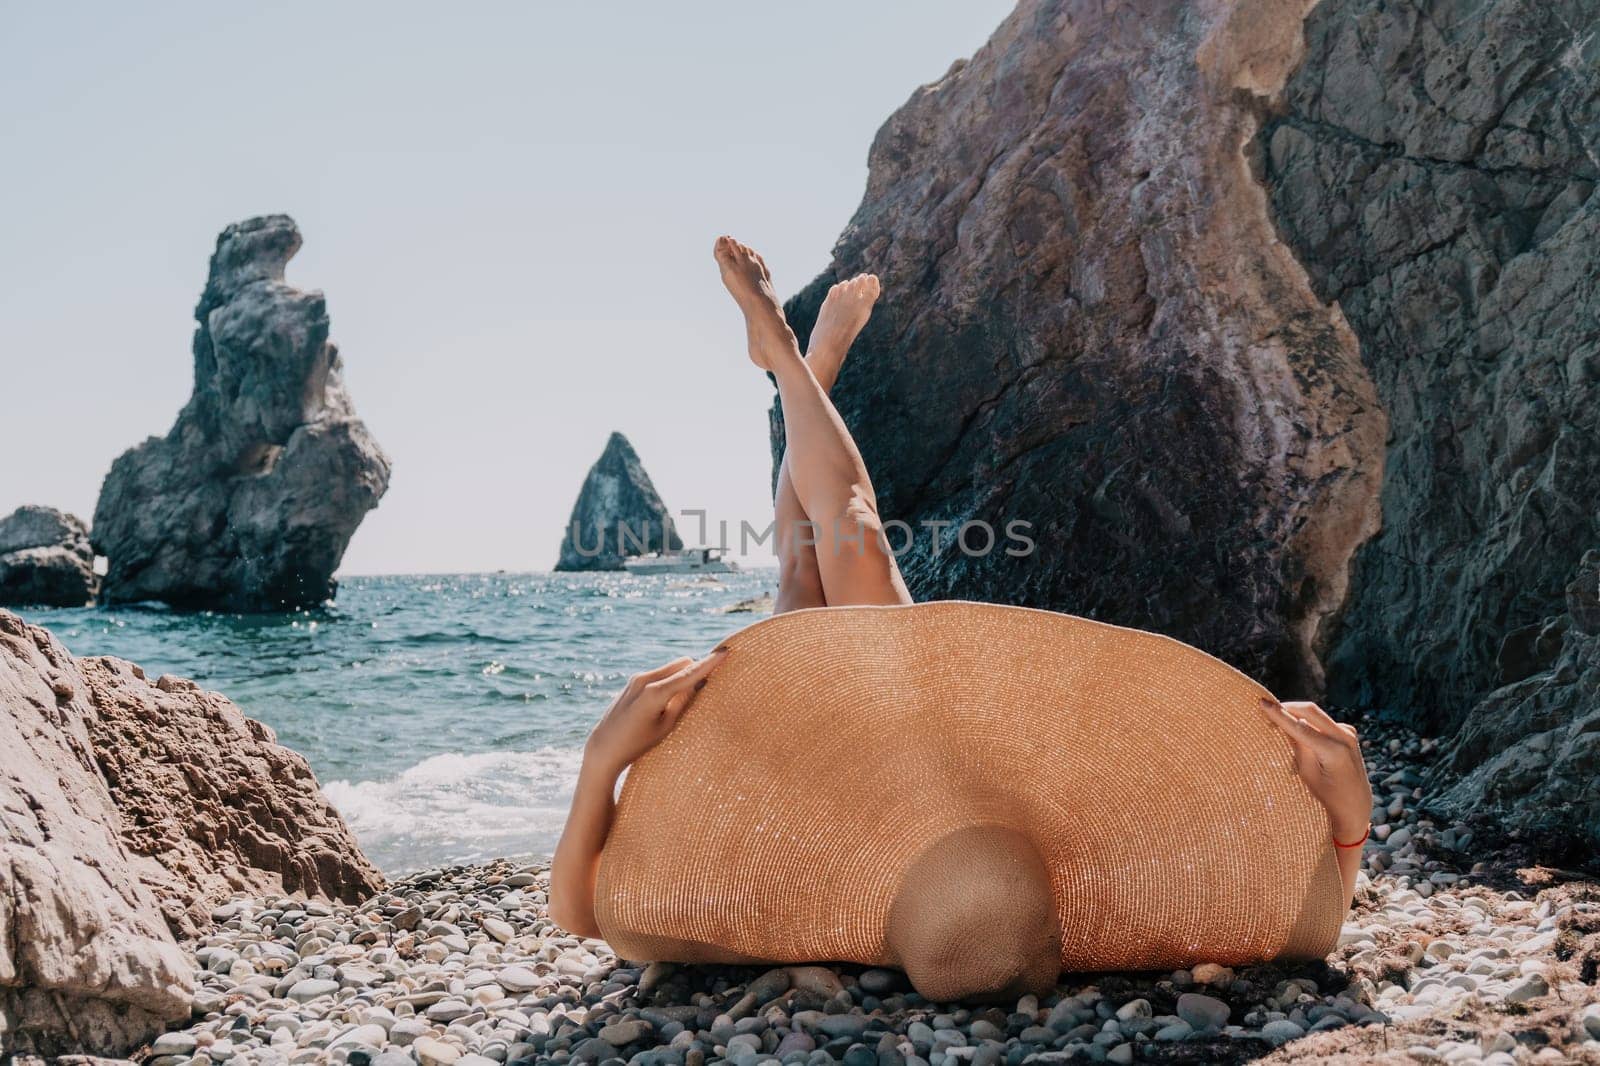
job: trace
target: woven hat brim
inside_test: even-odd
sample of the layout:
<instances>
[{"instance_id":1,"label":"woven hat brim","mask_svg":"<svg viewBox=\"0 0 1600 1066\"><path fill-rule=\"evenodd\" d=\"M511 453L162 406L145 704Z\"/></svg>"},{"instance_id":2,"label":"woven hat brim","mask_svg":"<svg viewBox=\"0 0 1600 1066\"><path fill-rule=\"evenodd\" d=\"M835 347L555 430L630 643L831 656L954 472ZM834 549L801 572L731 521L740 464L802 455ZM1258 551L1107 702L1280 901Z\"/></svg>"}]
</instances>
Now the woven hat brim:
<instances>
[{"instance_id":1,"label":"woven hat brim","mask_svg":"<svg viewBox=\"0 0 1600 1066\"><path fill-rule=\"evenodd\" d=\"M1169 638L1046 611L951 601L900 607L826 608L793 612L756 623L728 640L732 650L671 735L634 765L624 784L598 876L597 917L605 939L623 958L737 962L843 961L890 965L885 922L901 881L919 853L947 833L988 824L1027 835L1045 862L1060 923L1063 970L1131 970L1325 956L1335 944L1345 904L1325 811L1298 779L1289 742L1260 712L1261 686L1209 655Z\"/></svg>"}]
</instances>

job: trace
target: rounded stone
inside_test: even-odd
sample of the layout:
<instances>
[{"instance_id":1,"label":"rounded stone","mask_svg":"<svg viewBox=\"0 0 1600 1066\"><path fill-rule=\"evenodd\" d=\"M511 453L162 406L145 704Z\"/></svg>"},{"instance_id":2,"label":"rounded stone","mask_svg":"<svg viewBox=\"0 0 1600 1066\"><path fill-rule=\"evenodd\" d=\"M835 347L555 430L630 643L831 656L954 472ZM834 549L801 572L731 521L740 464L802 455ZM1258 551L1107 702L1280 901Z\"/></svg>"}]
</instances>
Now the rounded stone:
<instances>
[{"instance_id":1,"label":"rounded stone","mask_svg":"<svg viewBox=\"0 0 1600 1066\"><path fill-rule=\"evenodd\" d=\"M423 1036L417 1038L411 1046L417 1062L421 1066L454 1066L461 1057L462 1051L453 1045L431 1036Z\"/></svg>"},{"instance_id":2,"label":"rounded stone","mask_svg":"<svg viewBox=\"0 0 1600 1066\"><path fill-rule=\"evenodd\" d=\"M1204 1030L1224 1026L1231 1014L1231 1009L1225 1002L1210 996L1198 993L1184 993L1178 997L1176 1012L1181 1019L1197 1030Z\"/></svg>"},{"instance_id":3,"label":"rounded stone","mask_svg":"<svg viewBox=\"0 0 1600 1066\"><path fill-rule=\"evenodd\" d=\"M1118 1008L1115 1013L1116 1018L1123 1021L1141 1018L1150 1018L1152 1014L1152 1007L1148 1000L1142 998L1138 998L1129 1001Z\"/></svg>"},{"instance_id":4,"label":"rounded stone","mask_svg":"<svg viewBox=\"0 0 1600 1066\"><path fill-rule=\"evenodd\" d=\"M325 996L330 996L337 992L340 986L337 981L315 978L307 978L297 982L290 987L287 992L288 998L303 1003Z\"/></svg>"},{"instance_id":5,"label":"rounded stone","mask_svg":"<svg viewBox=\"0 0 1600 1066\"><path fill-rule=\"evenodd\" d=\"M1261 1028L1261 1036L1275 1047L1299 1038L1305 1035L1305 1029L1291 1020L1284 1019L1271 1021Z\"/></svg>"}]
</instances>

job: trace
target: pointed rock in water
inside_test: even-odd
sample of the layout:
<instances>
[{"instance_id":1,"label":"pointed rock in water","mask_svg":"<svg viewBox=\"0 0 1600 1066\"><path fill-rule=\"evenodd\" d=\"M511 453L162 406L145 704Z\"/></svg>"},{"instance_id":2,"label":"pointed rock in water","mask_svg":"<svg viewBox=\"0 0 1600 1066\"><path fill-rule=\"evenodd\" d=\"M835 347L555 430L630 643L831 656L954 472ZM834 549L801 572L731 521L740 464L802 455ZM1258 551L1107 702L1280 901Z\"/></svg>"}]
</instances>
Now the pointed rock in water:
<instances>
[{"instance_id":1,"label":"pointed rock in water","mask_svg":"<svg viewBox=\"0 0 1600 1066\"><path fill-rule=\"evenodd\" d=\"M626 558L661 551L676 551L683 547L666 508L628 439L618 431L612 433L601 456L588 472L564 532L556 571L619 570Z\"/></svg>"},{"instance_id":2,"label":"pointed rock in water","mask_svg":"<svg viewBox=\"0 0 1600 1066\"><path fill-rule=\"evenodd\" d=\"M382 888L382 878L365 860L348 829L320 792L306 760L277 744L270 729L245 717L229 700L167 675L152 683L131 663L106 657L76 659L47 631L0 609L0 800L0 898L6 934L0 941L0 1059L13 1053L121 1055L189 1013L196 994L191 961L177 945L211 923L213 908L236 893L330 895L353 903ZM339 989L336 981L297 978L300 996ZM207 956L215 972L242 962L233 952Z\"/></svg>"},{"instance_id":3,"label":"pointed rock in water","mask_svg":"<svg viewBox=\"0 0 1600 1066\"><path fill-rule=\"evenodd\" d=\"M93 568L94 555L87 526L77 517L49 507L26 505L0 520L0 605L82 606L93 600L100 582Z\"/></svg>"},{"instance_id":4,"label":"pointed rock in water","mask_svg":"<svg viewBox=\"0 0 1600 1066\"><path fill-rule=\"evenodd\" d=\"M387 489L390 463L357 416L344 386L338 349L328 341L329 321L322 293L294 288L284 281L285 266L302 244L293 219L275 214L228 226L219 237L196 316L193 394L166 436L150 438L117 458L102 486L94 518L93 543L109 560L101 597L107 602L158 600L182 607L253 611L316 605L335 595L334 572L355 529Z\"/></svg>"}]
</instances>

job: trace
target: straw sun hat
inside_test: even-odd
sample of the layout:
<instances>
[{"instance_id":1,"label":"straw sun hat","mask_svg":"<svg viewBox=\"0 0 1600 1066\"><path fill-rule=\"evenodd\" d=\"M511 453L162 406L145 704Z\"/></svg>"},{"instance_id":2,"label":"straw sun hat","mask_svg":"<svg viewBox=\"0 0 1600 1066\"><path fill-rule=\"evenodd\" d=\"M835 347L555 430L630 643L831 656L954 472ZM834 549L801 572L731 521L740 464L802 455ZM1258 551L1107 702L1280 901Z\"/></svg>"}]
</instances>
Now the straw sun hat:
<instances>
[{"instance_id":1,"label":"straw sun hat","mask_svg":"<svg viewBox=\"0 0 1600 1066\"><path fill-rule=\"evenodd\" d=\"M756 623L728 640L731 652L671 734L630 768L598 872L596 910L600 931L622 958L689 962L842 961L904 968L920 992L937 999L1047 987L1061 971L1168 969L1195 963L1322 957L1333 949L1345 905L1326 812L1296 776L1289 742L1258 709L1262 687L1205 653L1169 638L1049 612L976 603L944 602L901 607L826 608L793 612Z\"/></svg>"}]
</instances>

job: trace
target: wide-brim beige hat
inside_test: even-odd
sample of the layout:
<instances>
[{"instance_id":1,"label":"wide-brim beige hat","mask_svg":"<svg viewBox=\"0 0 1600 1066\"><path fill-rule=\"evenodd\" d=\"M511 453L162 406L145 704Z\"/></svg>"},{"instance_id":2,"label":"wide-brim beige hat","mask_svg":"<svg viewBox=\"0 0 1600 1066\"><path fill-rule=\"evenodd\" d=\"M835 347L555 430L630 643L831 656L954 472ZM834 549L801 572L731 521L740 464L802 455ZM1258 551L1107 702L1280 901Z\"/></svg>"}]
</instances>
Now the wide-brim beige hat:
<instances>
[{"instance_id":1,"label":"wide-brim beige hat","mask_svg":"<svg viewBox=\"0 0 1600 1066\"><path fill-rule=\"evenodd\" d=\"M962 884L987 873L982 845L938 853L939 842L982 840L985 832L1029 842L1047 872L1062 969L1072 971L1168 969L1208 960L1225 964L1324 956L1334 948L1346 905L1326 813L1296 775L1290 744L1259 708L1265 689L1213 657L1171 638L1043 611L961 601L898 607L826 608L793 612L756 623L729 639L730 653L671 734L630 768L599 870L596 911L601 933L622 958L696 962L833 961L902 966L890 936L891 911L914 893L924 894L922 915L978 906ZM946 923L917 918L935 937L965 936L940 958L985 951L981 906Z\"/></svg>"}]
</instances>

